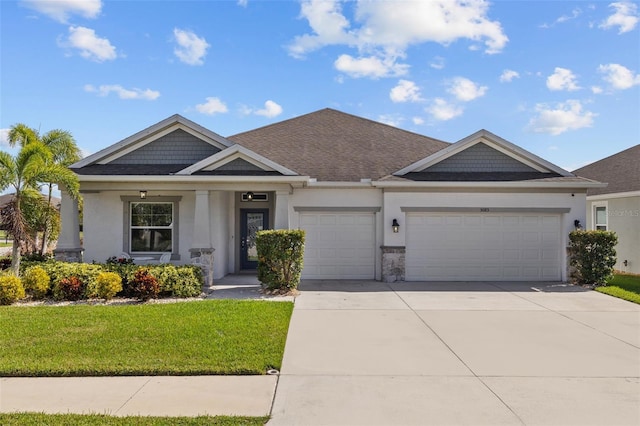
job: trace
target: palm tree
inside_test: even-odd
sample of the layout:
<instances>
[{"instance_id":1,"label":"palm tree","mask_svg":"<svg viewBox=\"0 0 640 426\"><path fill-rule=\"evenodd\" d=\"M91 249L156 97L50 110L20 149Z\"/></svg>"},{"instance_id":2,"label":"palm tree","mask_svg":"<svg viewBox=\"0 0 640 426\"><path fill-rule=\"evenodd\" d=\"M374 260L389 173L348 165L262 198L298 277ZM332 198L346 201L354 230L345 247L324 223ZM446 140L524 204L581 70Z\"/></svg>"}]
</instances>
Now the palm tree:
<instances>
[{"instance_id":1,"label":"palm tree","mask_svg":"<svg viewBox=\"0 0 640 426\"><path fill-rule=\"evenodd\" d=\"M9 143L12 147L19 143L21 147L36 140L44 144L50 151L52 155L49 160L54 164L66 167L80 160L81 156L80 151L73 137L70 132L59 129L52 130L40 136L38 131L27 126L25 124L19 123L11 127L9 134ZM40 254L45 255L48 238L48 231L51 219L49 215L45 215L42 230L42 239L41 243ZM54 181L43 182L48 185L48 203L51 204Z\"/></svg>"},{"instance_id":2,"label":"palm tree","mask_svg":"<svg viewBox=\"0 0 640 426\"><path fill-rule=\"evenodd\" d=\"M31 140L23 144L19 152L15 157L4 151L0 151L0 192L10 187L16 192L13 201L3 209L2 219L8 232L12 234L14 238L12 250L12 270L16 276L19 272L20 256L20 247L23 241L29 241L31 237L22 211L23 193L38 192L40 182L56 182L64 185L71 196L75 198L79 193L79 183L76 175L68 168L53 162L53 156L50 150L41 141Z\"/></svg>"}]
</instances>

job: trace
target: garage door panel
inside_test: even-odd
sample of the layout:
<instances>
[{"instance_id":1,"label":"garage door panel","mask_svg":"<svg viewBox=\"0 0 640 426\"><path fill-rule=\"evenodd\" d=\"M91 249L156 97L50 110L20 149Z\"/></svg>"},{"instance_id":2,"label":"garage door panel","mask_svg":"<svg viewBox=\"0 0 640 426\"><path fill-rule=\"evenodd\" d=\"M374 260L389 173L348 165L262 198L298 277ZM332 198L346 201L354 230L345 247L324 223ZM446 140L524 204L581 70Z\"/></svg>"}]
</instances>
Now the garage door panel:
<instances>
[{"instance_id":1,"label":"garage door panel","mask_svg":"<svg viewBox=\"0 0 640 426\"><path fill-rule=\"evenodd\" d=\"M327 212L319 213L305 212L300 214L300 227L305 230L307 237L305 245L304 266L302 277L306 279L375 279L375 215L371 213L339 212Z\"/></svg>"},{"instance_id":2,"label":"garage door panel","mask_svg":"<svg viewBox=\"0 0 640 426\"><path fill-rule=\"evenodd\" d=\"M406 265L406 280L559 280L561 259L560 244L560 215L546 214L474 214L446 213L407 213Z\"/></svg>"}]
</instances>

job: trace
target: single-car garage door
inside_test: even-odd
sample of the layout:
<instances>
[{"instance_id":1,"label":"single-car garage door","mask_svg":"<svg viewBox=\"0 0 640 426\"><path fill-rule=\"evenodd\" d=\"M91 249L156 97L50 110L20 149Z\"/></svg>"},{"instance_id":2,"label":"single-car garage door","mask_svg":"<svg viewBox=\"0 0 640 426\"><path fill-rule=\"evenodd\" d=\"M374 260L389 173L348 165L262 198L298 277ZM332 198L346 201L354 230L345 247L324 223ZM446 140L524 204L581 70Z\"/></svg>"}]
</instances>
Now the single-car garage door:
<instances>
[{"instance_id":1,"label":"single-car garage door","mask_svg":"<svg viewBox=\"0 0 640 426\"><path fill-rule=\"evenodd\" d=\"M406 261L406 279L410 281L426 280L461 281L511 280L556 281L561 279L561 222L559 214L495 213L413 212L407 214Z\"/></svg>"},{"instance_id":2,"label":"single-car garage door","mask_svg":"<svg viewBox=\"0 0 640 426\"><path fill-rule=\"evenodd\" d=\"M306 234L304 261L304 267L302 273L302 278L309 279L373 279L375 275L375 213L365 212L305 212L300 214L300 228L305 230Z\"/></svg>"}]
</instances>

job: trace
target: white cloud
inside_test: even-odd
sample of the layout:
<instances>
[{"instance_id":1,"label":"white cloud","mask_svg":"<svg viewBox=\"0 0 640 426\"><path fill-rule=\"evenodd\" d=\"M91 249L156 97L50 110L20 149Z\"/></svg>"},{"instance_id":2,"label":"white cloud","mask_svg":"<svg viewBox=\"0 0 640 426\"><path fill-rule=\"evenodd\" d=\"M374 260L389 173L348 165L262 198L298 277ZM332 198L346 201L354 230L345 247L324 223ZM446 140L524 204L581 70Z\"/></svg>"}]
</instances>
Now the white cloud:
<instances>
[{"instance_id":1,"label":"white cloud","mask_svg":"<svg viewBox=\"0 0 640 426\"><path fill-rule=\"evenodd\" d=\"M93 29L80 26L69 26L69 35L67 39L58 43L63 47L68 47L78 49L82 57L97 62L102 62L116 59L117 55L115 47L110 42L107 38L102 38L98 37Z\"/></svg>"},{"instance_id":2,"label":"white cloud","mask_svg":"<svg viewBox=\"0 0 640 426\"><path fill-rule=\"evenodd\" d=\"M424 124L424 119L420 117L413 117L412 120L413 124L417 125L421 125Z\"/></svg>"},{"instance_id":3,"label":"white cloud","mask_svg":"<svg viewBox=\"0 0 640 426\"><path fill-rule=\"evenodd\" d=\"M603 93L603 89L599 86L592 86L591 89L592 93L595 94L599 94Z\"/></svg>"},{"instance_id":4,"label":"white cloud","mask_svg":"<svg viewBox=\"0 0 640 426\"><path fill-rule=\"evenodd\" d=\"M486 86L480 86L467 78L461 77L455 77L449 82L447 91L455 96L457 100L467 102L471 101L484 95L488 89Z\"/></svg>"},{"instance_id":5,"label":"white cloud","mask_svg":"<svg viewBox=\"0 0 640 426\"><path fill-rule=\"evenodd\" d=\"M407 102L418 102L422 100L419 87L416 86L414 82L406 80L399 80L398 84L393 88L391 90L389 95L391 100L396 103Z\"/></svg>"},{"instance_id":6,"label":"white cloud","mask_svg":"<svg viewBox=\"0 0 640 426\"><path fill-rule=\"evenodd\" d=\"M614 90L624 90L640 84L640 74L635 74L630 70L622 65L611 63L612 64L600 65L598 71L604 75L603 80L607 82Z\"/></svg>"},{"instance_id":7,"label":"white cloud","mask_svg":"<svg viewBox=\"0 0 640 426\"><path fill-rule=\"evenodd\" d=\"M485 53L492 54L500 52L508 41L499 21L492 21L487 17L489 3L483 0L433 0L420 2L359 0L355 3L332 0L302 0L300 17L307 20L312 31L308 34L296 36L288 47L289 54L297 58L302 58L308 53L328 45L342 45L357 49L359 59L343 53L335 62L336 67L340 66L344 69L367 68L350 73L355 77L367 77L374 78L403 75L409 65L395 63L400 58L404 58L408 47L417 44L432 42L448 45L460 39L466 39L476 43L485 43ZM342 11L343 5L355 8L353 23L346 18ZM432 66L439 69L444 64L435 61Z\"/></svg>"},{"instance_id":8,"label":"white cloud","mask_svg":"<svg viewBox=\"0 0 640 426\"><path fill-rule=\"evenodd\" d=\"M519 73L516 71L508 69L505 69L499 78L500 82L510 82L514 79L520 77Z\"/></svg>"},{"instance_id":9,"label":"white cloud","mask_svg":"<svg viewBox=\"0 0 640 426\"><path fill-rule=\"evenodd\" d=\"M367 77L374 79L385 77L398 76L406 74L409 66L406 64L397 64L394 58L382 58L374 56L355 58L347 54L343 54L338 57L334 64L336 69L354 78Z\"/></svg>"},{"instance_id":10,"label":"white cloud","mask_svg":"<svg viewBox=\"0 0 640 426\"><path fill-rule=\"evenodd\" d=\"M243 7L247 7L248 1L249 0L238 0L237 3L239 6Z\"/></svg>"},{"instance_id":11,"label":"white cloud","mask_svg":"<svg viewBox=\"0 0 640 426\"><path fill-rule=\"evenodd\" d=\"M257 115L264 116L270 118L276 117L281 114L283 110L281 106L275 102L271 100L267 100L263 109L260 109L254 112Z\"/></svg>"},{"instance_id":12,"label":"white cloud","mask_svg":"<svg viewBox=\"0 0 640 426\"><path fill-rule=\"evenodd\" d=\"M445 66L445 59L443 58L444 57L436 56L429 64L430 67L439 70L444 68Z\"/></svg>"},{"instance_id":13,"label":"white cloud","mask_svg":"<svg viewBox=\"0 0 640 426\"><path fill-rule=\"evenodd\" d=\"M174 53L180 61L189 65L203 65L207 50L210 46L204 38L199 37L191 31L174 28L173 35L178 46L174 48Z\"/></svg>"},{"instance_id":14,"label":"white cloud","mask_svg":"<svg viewBox=\"0 0 640 426\"><path fill-rule=\"evenodd\" d=\"M542 28L549 28L556 25L557 24L561 24L577 18L578 17L582 14L582 10L580 8L576 8L572 10L571 15L563 15L558 18L550 25L546 23L539 26Z\"/></svg>"},{"instance_id":15,"label":"white cloud","mask_svg":"<svg viewBox=\"0 0 640 426\"><path fill-rule=\"evenodd\" d=\"M71 15L79 15L85 18L96 18L100 13L102 6L101 0L22 0L22 4L31 9L44 14L62 23L66 23Z\"/></svg>"},{"instance_id":16,"label":"white cloud","mask_svg":"<svg viewBox=\"0 0 640 426\"><path fill-rule=\"evenodd\" d=\"M199 104L196 105L196 110L201 113L209 115L213 115L219 113L224 113L228 112L228 108L219 98L215 97L207 97L205 103Z\"/></svg>"},{"instance_id":17,"label":"white cloud","mask_svg":"<svg viewBox=\"0 0 640 426\"><path fill-rule=\"evenodd\" d=\"M620 34L632 31L636 26L640 18L638 17L637 4L630 2L625 1L621 2L615 2L608 5L616 11L599 25L600 28L607 29L618 27L618 33Z\"/></svg>"},{"instance_id":18,"label":"white cloud","mask_svg":"<svg viewBox=\"0 0 640 426\"><path fill-rule=\"evenodd\" d=\"M397 114L384 114L378 116L378 122L395 127L397 127L402 123L403 119L402 117L401 117Z\"/></svg>"},{"instance_id":19,"label":"white cloud","mask_svg":"<svg viewBox=\"0 0 640 426\"><path fill-rule=\"evenodd\" d=\"M9 133L10 129L8 128L0 128L0 146L4 146L8 147L9 145Z\"/></svg>"},{"instance_id":20,"label":"white cloud","mask_svg":"<svg viewBox=\"0 0 640 426\"><path fill-rule=\"evenodd\" d=\"M566 102L560 103L554 106L550 106L545 104L536 104L536 111L537 115L530 120L528 124L528 128L535 133L545 133L553 135L558 135L571 130L577 130L583 128L592 126L594 117L598 114L589 111L583 110L583 106L579 100L567 100Z\"/></svg>"},{"instance_id":21,"label":"white cloud","mask_svg":"<svg viewBox=\"0 0 640 426\"><path fill-rule=\"evenodd\" d=\"M144 90L136 88L128 89L123 88L121 85L101 85L97 88L92 85L88 84L84 86L84 91L91 93L96 93L100 96L107 96L111 93L115 93L120 99L129 100L155 100L160 96L160 92L149 89Z\"/></svg>"},{"instance_id":22,"label":"white cloud","mask_svg":"<svg viewBox=\"0 0 640 426\"><path fill-rule=\"evenodd\" d=\"M571 70L559 67L556 67L553 74L548 77L546 81L547 88L553 91L562 91L560 90L573 91L581 89L577 84L576 77Z\"/></svg>"},{"instance_id":23,"label":"white cloud","mask_svg":"<svg viewBox=\"0 0 640 426\"><path fill-rule=\"evenodd\" d=\"M435 120L442 121L446 121L454 118L461 115L464 111L463 108L452 103L447 102L445 99L437 98L433 100L431 105L424 110L431 115Z\"/></svg>"}]
</instances>

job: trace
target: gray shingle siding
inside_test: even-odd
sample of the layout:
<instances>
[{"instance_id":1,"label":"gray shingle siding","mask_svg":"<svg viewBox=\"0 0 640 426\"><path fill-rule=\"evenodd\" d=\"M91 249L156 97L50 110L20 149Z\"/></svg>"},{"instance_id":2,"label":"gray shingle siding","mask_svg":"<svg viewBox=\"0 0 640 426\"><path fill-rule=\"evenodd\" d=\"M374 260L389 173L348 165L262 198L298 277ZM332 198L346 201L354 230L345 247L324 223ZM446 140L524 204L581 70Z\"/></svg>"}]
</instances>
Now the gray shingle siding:
<instances>
[{"instance_id":1,"label":"gray shingle siding","mask_svg":"<svg viewBox=\"0 0 640 426\"><path fill-rule=\"evenodd\" d=\"M178 129L142 147L111 162L111 164L117 164L121 165L130 164L192 164L204 159L220 151L217 147L205 142L183 130Z\"/></svg>"},{"instance_id":2,"label":"gray shingle siding","mask_svg":"<svg viewBox=\"0 0 640 426\"><path fill-rule=\"evenodd\" d=\"M537 172L536 170L483 143L479 143L448 158L424 170L424 172L463 172Z\"/></svg>"},{"instance_id":3,"label":"gray shingle siding","mask_svg":"<svg viewBox=\"0 0 640 426\"><path fill-rule=\"evenodd\" d=\"M263 171L263 169L240 158L231 161L217 168L216 170L225 171Z\"/></svg>"}]
</instances>

